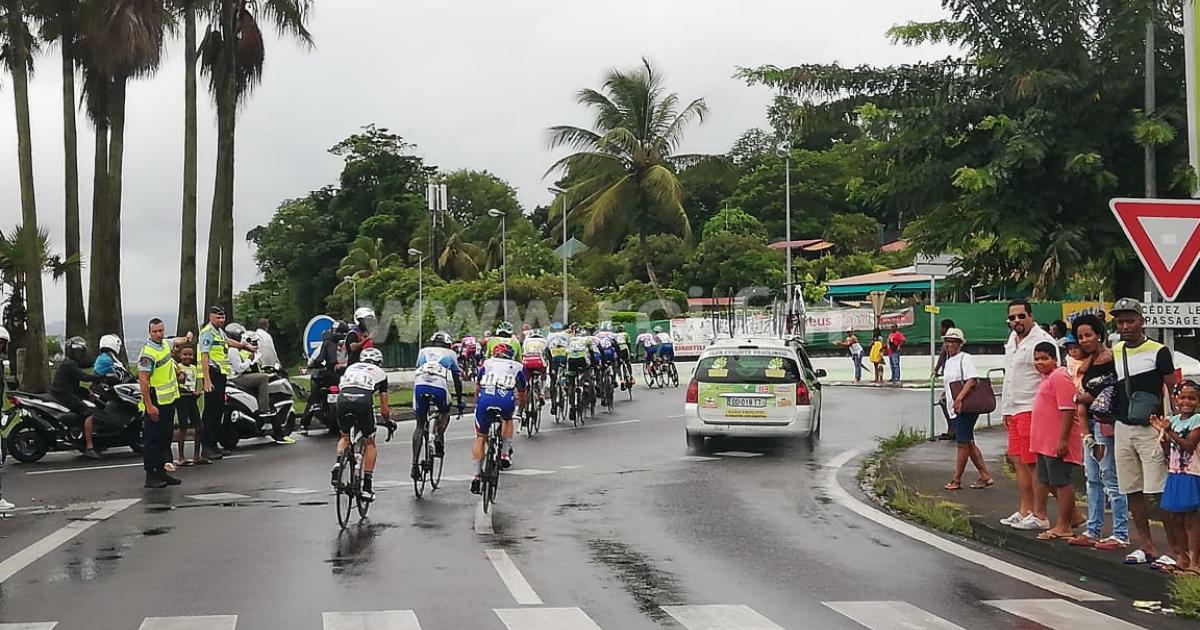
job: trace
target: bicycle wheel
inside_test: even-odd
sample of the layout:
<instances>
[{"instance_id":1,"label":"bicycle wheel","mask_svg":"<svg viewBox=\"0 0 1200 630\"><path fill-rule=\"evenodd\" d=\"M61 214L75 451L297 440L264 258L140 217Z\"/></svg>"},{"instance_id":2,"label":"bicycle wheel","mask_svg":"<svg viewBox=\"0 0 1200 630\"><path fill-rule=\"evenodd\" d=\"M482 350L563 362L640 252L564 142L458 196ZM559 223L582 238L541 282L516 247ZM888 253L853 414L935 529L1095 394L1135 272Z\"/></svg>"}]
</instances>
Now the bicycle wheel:
<instances>
[{"instance_id":1,"label":"bicycle wheel","mask_svg":"<svg viewBox=\"0 0 1200 630\"><path fill-rule=\"evenodd\" d=\"M673 389L679 387L679 374L674 362L670 362L668 366L669 373Z\"/></svg>"},{"instance_id":2,"label":"bicycle wheel","mask_svg":"<svg viewBox=\"0 0 1200 630\"><path fill-rule=\"evenodd\" d=\"M534 413L532 421L532 429L534 436L540 432L540 424L541 412L543 408L543 403L535 401L534 409Z\"/></svg>"},{"instance_id":3,"label":"bicycle wheel","mask_svg":"<svg viewBox=\"0 0 1200 630\"><path fill-rule=\"evenodd\" d=\"M631 366L627 361L623 365L623 376L626 386L625 390L631 402L633 399L633 386L634 380L632 374L632 370Z\"/></svg>"},{"instance_id":4,"label":"bicycle wheel","mask_svg":"<svg viewBox=\"0 0 1200 630\"><path fill-rule=\"evenodd\" d=\"M345 529L349 523L350 515L354 507L355 494L353 487L353 481L355 473L352 449L348 448L339 459L340 471L338 484L335 490L337 494L335 503L338 523L341 529Z\"/></svg>"},{"instance_id":5,"label":"bicycle wheel","mask_svg":"<svg viewBox=\"0 0 1200 630\"><path fill-rule=\"evenodd\" d=\"M436 446L428 439L425 446L426 454L426 462L428 462L429 469L428 474L432 491L436 491L440 484L444 462L444 458L436 457Z\"/></svg>"},{"instance_id":6,"label":"bicycle wheel","mask_svg":"<svg viewBox=\"0 0 1200 630\"><path fill-rule=\"evenodd\" d=\"M427 423L426 428L422 437L422 444L419 451L423 456L418 464L421 472L420 479L413 479L413 486L416 498L421 498L423 494L426 484L426 479L428 475L427 466L428 459L425 455L430 447L430 443Z\"/></svg>"},{"instance_id":7,"label":"bicycle wheel","mask_svg":"<svg viewBox=\"0 0 1200 630\"><path fill-rule=\"evenodd\" d=\"M654 371L652 365L650 367L643 363L643 378L645 383L648 388L654 388Z\"/></svg>"},{"instance_id":8,"label":"bicycle wheel","mask_svg":"<svg viewBox=\"0 0 1200 630\"><path fill-rule=\"evenodd\" d=\"M371 502L363 499L361 492L361 486L363 471L357 469L354 483L355 501L361 519L366 518ZM362 456L362 461L365 461L366 442L364 438L360 438L356 452Z\"/></svg>"},{"instance_id":9,"label":"bicycle wheel","mask_svg":"<svg viewBox=\"0 0 1200 630\"><path fill-rule=\"evenodd\" d=\"M495 496L493 486L497 477L498 469L497 452L498 446L494 438L489 437L481 472L481 486L482 506L484 513L488 513Z\"/></svg>"}]
</instances>

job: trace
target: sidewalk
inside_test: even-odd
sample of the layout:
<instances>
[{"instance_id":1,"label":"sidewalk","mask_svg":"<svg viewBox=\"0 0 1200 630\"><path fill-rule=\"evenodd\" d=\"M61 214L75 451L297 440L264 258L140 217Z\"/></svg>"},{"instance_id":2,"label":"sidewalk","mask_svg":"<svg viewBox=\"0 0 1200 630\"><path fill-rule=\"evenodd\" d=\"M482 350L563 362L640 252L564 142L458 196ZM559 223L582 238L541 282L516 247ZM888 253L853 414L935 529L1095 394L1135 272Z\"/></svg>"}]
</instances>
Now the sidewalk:
<instances>
[{"instance_id":1,"label":"sidewalk","mask_svg":"<svg viewBox=\"0 0 1200 630\"><path fill-rule=\"evenodd\" d=\"M996 481L994 486L980 491L967 488L976 477L973 466L969 463L963 477L963 490L947 491L943 487L953 476L955 445L950 441L926 442L901 451L882 473L896 475L906 487L924 496L961 504L969 512L973 538L984 543L1009 550L1120 586L1139 599L1166 600L1168 577L1145 566L1125 566L1122 561L1126 551L1097 551L1089 548L1069 546L1065 541L1043 541L1036 538L1037 532L1020 531L1001 524L999 520L1010 515L1019 503L1016 483L1004 470L1001 462L1007 443L1004 428L976 430L976 440ZM1152 524L1159 553L1168 552L1165 533L1160 525ZM1080 489L1078 508L1086 515L1086 506L1081 499L1084 493ZM1054 503L1051 499L1048 518L1054 519Z\"/></svg>"},{"instance_id":2,"label":"sidewalk","mask_svg":"<svg viewBox=\"0 0 1200 630\"><path fill-rule=\"evenodd\" d=\"M833 386L888 387L886 382L881 386L877 386L872 383L873 373L871 363L864 357L863 362L862 381L857 384L853 383L854 373L853 365L848 355L837 357L817 357L812 359L814 367L826 370L827 376L821 380L823 384ZM901 360L901 388L928 388L931 363L929 355L904 355ZM1003 355L972 355L979 370L985 374L990 370L1002 368L1004 359ZM1002 380L1002 374L996 371L993 375L993 382L998 386ZM885 362L884 369L884 380L890 378L890 368ZM937 387L942 388L941 379L937 379Z\"/></svg>"}]
</instances>

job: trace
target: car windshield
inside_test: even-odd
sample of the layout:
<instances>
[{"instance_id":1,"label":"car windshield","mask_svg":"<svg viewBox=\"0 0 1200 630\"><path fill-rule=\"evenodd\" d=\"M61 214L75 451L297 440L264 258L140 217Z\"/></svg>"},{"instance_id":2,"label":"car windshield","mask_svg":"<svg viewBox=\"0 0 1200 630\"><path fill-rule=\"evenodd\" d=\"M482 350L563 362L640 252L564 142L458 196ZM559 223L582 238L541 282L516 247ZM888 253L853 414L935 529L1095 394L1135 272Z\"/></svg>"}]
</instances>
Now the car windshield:
<instances>
[{"instance_id":1,"label":"car windshield","mask_svg":"<svg viewBox=\"0 0 1200 630\"><path fill-rule=\"evenodd\" d=\"M702 382L763 384L780 383L794 383L800 380L799 370L795 361L788 358L758 354L711 356L701 360L696 371L697 379Z\"/></svg>"}]
</instances>

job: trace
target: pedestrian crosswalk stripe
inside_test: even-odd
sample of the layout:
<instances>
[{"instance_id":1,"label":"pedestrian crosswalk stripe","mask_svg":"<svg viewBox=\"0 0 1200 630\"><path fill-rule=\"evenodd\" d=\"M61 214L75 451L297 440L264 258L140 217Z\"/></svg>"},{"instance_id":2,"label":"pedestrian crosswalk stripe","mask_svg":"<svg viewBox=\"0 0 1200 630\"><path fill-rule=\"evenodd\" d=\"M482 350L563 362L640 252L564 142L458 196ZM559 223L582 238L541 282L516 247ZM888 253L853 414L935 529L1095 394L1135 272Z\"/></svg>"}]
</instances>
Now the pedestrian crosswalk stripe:
<instances>
[{"instance_id":1,"label":"pedestrian crosswalk stripe","mask_svg":"<svg viewBox=\"0 0 1200 630\"><path fill-rule=\"evenodd\" d=\"M663 606L661 609L689 630L783 630L783 628L745 605L700 605L696 606Z\"/></svg>"},{"instance_id":2,"label":"pedestrian crosswalk stripe","mask_svg":"<svg viewBox=\"0 0 1200 630\"><path fill-rule=\"evenodd\" d=\"M484 552L508 590L519 605L533 605L540 606L543 602L509 556L506 551L499 549L488 549Z\"/></svg>"},{"instance_id":3,"label":"pedestrian crosswalk stripe","mask_svg":"<svg viewBox=\"0 0 1200 630\"><path fill-rule=\"evenodd\" d=\"M53 630L57 624L57 622L36 622L32 623L0 623L0 630Z\"/></svg>"},{"instance_id":4,"label":"pedestrian crosswalk stripe","mask_svg":"<svg viewBox=\"0 0 1200 630\"><path fill-rule=\"evenodd\" d=\"M496 609L495 612L509 630L602 630L599 626L579 608L524 608L522 609Z\"/></svg>"},{"instance_id":5,"label":"pedestrian crosswalk stripe","mask_svg":"<svg viewBox=\"0 0 1200 630\"><path fill-rule=\"evenodd\" d=\"M1014 599L989 601L984 603L1054 630L1143 630L1142 627L1078 605L1061 599Z\"/></svg>"},{"instance_id":6,"label":"pedestrian crosswalk stripe","mask_svg":"<svg viewBox=\"0 0 1200 630\"><path fill-rule=\"evenodd\" d=\"M408 610L390 610L386 611L354 612L323 612L323 630L422 630L414 611Z\"/></svg>"},{"instance_id":7,"label":"pedestrian crosswalk stripe","mask_svg":"<svg viewBox=\"0 0 1200 630\"><path fill-rule=\"evenodd\" d=\"M441 479L442 482L464 482L472 480L474 478L470 475L443 475Z\"/></svg>"},{"instance_id":8,"label":"pedestrian crosswalk stripe","mask_svg":"<svg viewBox=\"0 0 1200 630\"><path fill-rule=\"evenodd\" d=\"M764 453L739 451L727 451L714 454L725 457L729 457L750 458L763 456Z\"/></svg>"},{"instance_id":9,"label":"pedestrian crosswalk stripe","mask_svg":"<svg viewBox=\"0 0 1200 630\"><path fill-rule=\"evenodd\" d=\"M858 602L822 602L825 606L855 621L861 625L872 630L879 630L895 628L904 628L908 630L964 630L960 626L945 620L906 602L896 601L860 601Z\"/></svg>"},{"instance_id":10,"label":"pedestrian crosswalk stripe","mask_svg":"<svg viewBox=\"0 0 1200 630\"><path fill-rule=\"evenodd\" d=\"M278 489L275 491L282 493L294 495L300 495L321 492L318 490L308 488L297 487L295 488Z\"/></svg>"},{"instance_id":11,"label":"pedestrian crosswalk stripe","mask_svg":"<svg viewBox=\"0 0 1200 630\"><path fill-rule=\"evenodd\" d=\"M187 495L187 498L202 501L217 501L240 500L251 498L247 495L229 492L219 492L213 493L191 495Z\"/></svg>"},{"instance_id":12,"label":"pedestrian crosswalk stripe","mask_svg":"<svg viewBox=\"0 0 1200 630\"><path fill-rule=\"evenodd\" d=\"M237 615L214 615L212 616L155 617L145 618L138 630L235 630L237 622Z\"/></svg>"}]
</instances>

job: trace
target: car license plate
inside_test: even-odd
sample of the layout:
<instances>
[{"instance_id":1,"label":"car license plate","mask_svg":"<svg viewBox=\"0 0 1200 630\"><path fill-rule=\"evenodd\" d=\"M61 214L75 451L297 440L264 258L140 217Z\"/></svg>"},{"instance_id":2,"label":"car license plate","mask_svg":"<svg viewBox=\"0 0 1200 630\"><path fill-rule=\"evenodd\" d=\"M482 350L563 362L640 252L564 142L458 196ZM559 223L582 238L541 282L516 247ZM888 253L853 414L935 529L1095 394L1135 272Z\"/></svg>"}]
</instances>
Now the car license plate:
<instances>
[{"instance_id":1,"label":"car license plate","mask_svg":"<svg viewBox=\"0 0 1200 630\"><path fill-rule=\"evenodd\" d=\"M730 397L728 400L727 406L741 408L765 408L767 405L767 398L751 397Z\"/></svg>"},{"instance_id":2,"label":"car license plate","mask_svg":"<svg viewBox=\"0 0 1200 630\"><path fill-rule=\"evenodd\" d=\"M330 403L336 403L338 398L338 394L332 393L331 393L327 395L327 402Z\"/></svg>"}]
</instances>

